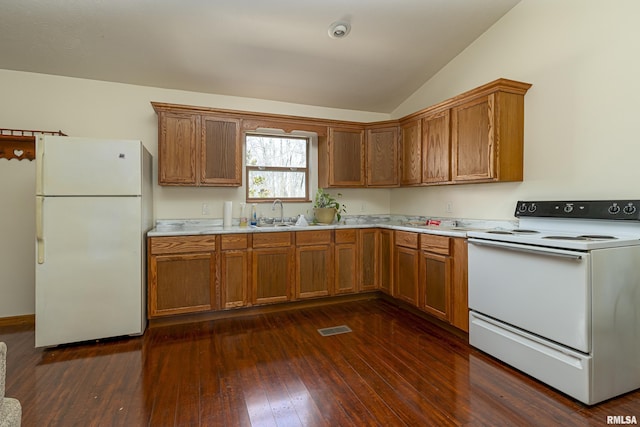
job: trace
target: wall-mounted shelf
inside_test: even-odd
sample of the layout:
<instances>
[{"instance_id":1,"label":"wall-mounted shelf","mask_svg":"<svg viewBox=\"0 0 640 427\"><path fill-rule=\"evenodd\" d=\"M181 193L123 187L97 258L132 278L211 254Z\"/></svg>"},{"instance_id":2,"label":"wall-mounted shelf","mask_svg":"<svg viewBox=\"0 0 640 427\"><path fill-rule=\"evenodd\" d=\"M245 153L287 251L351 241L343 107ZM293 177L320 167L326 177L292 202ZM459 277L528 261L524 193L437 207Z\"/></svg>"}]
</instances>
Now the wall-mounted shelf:
<instances>
[{"instance_id":1,"label":"wall-mounted shelf","mask_svg":"<svg viewBox=\"0 0 640 427\"><path fill-rule=\"evenodd\" d=\"M9 160L13 159L22 160L31 160L35 159L35 139L38 134L67 136L61 131L20 130L12 129L4 129L0 128L0 159L5 158Z\"/></svg>"}]
</instances>

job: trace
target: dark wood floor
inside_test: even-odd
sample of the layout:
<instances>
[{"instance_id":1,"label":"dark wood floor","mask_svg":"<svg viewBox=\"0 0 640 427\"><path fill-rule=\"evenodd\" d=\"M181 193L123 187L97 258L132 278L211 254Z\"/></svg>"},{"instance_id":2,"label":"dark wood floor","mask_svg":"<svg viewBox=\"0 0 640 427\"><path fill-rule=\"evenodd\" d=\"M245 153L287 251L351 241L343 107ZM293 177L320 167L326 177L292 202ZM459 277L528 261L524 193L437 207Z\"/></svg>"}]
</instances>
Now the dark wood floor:
<instances>
[{"instance_id":1,"label":"dark wood floor","mask_svg":"<svg viewBox=\"0 0 640 427\"><path fill-rule=\"evenodd\" d=\"M0 340L9 344L7 395L18 398L23 406L23 426L367 426L441 426L458 425L481 426L606 426L608 416L640 416L640 391L589 408L506 366L469 346L465 341L436 326L383 300L371 300L321 307L172 326L158 326L146 331L145 336L41 350L33 348L34 332L30 326L0 327ZM339 325L348 325L354 332L323 338L316 329Z\"/></svg>"}]
</instances>

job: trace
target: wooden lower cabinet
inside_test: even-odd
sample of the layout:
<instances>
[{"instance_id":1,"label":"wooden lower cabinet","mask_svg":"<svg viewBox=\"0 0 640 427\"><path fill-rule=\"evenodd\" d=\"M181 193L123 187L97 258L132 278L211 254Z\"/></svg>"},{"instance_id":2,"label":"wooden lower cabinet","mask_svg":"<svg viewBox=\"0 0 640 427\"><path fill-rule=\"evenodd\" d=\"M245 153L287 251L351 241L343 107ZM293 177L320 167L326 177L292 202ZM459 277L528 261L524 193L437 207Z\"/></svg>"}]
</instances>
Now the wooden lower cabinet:
<instances>
[{"instance_id":1,"label":"wooden lower cabinet","mask_svg":"<svg viewBox=\"0 0 640 427\"><path fill-rule=\"evenodd\" d=\"M396 275L394 283L395 287L393 296L418 307L418 278L419 256L419 250L397 246L395 250L395 263Z\"/></svg>"},{"instance_id":2,"label":"wooden lower cabinet","mask_svg":"<svg viewBox=\"0 0 640 427\"><path fill-rule=\"evenodd\" d=\"M334 294L338 294L353 293L357 291L359 277L358 260L357 229L335 230L334 263Z\"/></svg>"},{"instance_id":3,"label":"wooden lower cabinet","mask_svg":"<svg viewBox=\"0 0 640 427\"><path fill-rule=\"evenodd\" d=\"M452 253L453 263L452 270L451 291L452 309L450 319L451 324L457 328L467 332L469 331L468 285L468 275L467 271L468 258L467 239L461 238L452 238Z\"/></svg>"},{"instance_id":4,"label":"wooden lower cabinet","mask_svg":"<svg viewBox=\"0 0 640 427\"><path fill-rule=\"evenodd\" d=\"M250 237L246 234L230 234L221 236L220 249L220 259L221 281L220 285L221 291L221 308L227 309L247 306L249 303L249 277L251 262L251 253L248 242Z\"/></svg>"},{"instance_id":5,"label":"wooden lower cabinet","mask_svg":"<svg viewBox=\"0 0 640 427\"><path fill-rule=\"evenodd\" d=\"M332 252L330 246L304 246L296 249L296 290L295 295L296 299L326 296L330 294L333 275L331 269L332 263Z\"/></svg>"},{"instance_id":6,"label":"wooden lower cabinet","mask_svg":"<svg viewBox=\"0 0 640 427\"><path fill-rule=\"evenodd\" d=\"M468 333L467 239L384 229L338 229L289 232L249 233L197 236L152 237L148 239L148 318L155 318L172 315L284 302L299 299L323 297L378 289L396 298L406 302Z\"/></svg>"},{"instance_id":7,"label":"wooden lower cabinet","mask_svg":"<svg viewBox=\"0 0 640 427\"><path fill-rule=\"evenodd\" d=\"M300 299L326 296L330 295L333 287L333 232L328 230L322 230L320 231L305 231L296 233L296 267L295 298Z\"/></svg>"},{"instance_id":8,"label":"wooden lower cabinet","mask_svg":"<svg viewBox=\"0 0 640 427\"><path fill-rule=\"evenodd\" d=\"M395 231L395 259L394 261L395 275L393 296L418 307L418 300L419 257L418 242L419 234L411 232Z\"/></svg>"},{"instance_id":9,"label":"wooden lower cabinet","mask_svg":"<svg viewBox=\"0 0 640 427\"><path fill-rule=\"evenodd\" d=\"M425 311L442 320L449 321L451 312L451 257L426 252L422 252L420 256L420 270L419 279L420 283L419 290L420 300L419 307Z\"/></svg>"},{"instance_id":10,"label":"wooden lower cabinet","mask_svg":"<svg viewBox=\"0 0 640 427\"><path fill-rule=\"evenodd\" d=\"M292 273L294 269L294 258L293 235L289 232L277 233L256 233L253 237L252 268L252 294L251 299L253 304L264 304L290 301L292 297Z\"/></svg>"},{"instance_id":11,"label":"wooden lower cabinet","mask_svg":"<svg viewBox=\"0 0 640 427\"><path fill-rule=\"evenodd\" d=\"M292 253L291 249L285 248L275 248L271 249L261 249L253 251L252 262L253 266L252 271L253 275L252 284L252 304L262 304L280 302L285 302L291 300L291 284L290 273L293 261Z\"/></svg>"},{"instance_id":12,"label":"wooden lower cabinet","mask_svg":"<svg viewBox=\"0 0 640 427\"><path fill-rule=\"evenodd\" d=\"M378 269L377 262L378 236L378 229L361 229L359 232L359 270L360 276L359 291L377 290L378 286L378 280L377 275Z\"/></svg>"},{"instance_id":13,"label":"wooden lower cabinet","mask_svg":"<svg viewBox=\"0 0 640 427\"><path fill-rule=\"evenodd\" d=\"M420 237L420 247L421 251L420 258L419 289L419 308L442 320L449 322L452 310L451 303L451 273L452 261L450 256L451 252L451 238L445 236L422 234Z\"/></svg>"},{"instance_id":14,"label":"wooden lower cabinet","mask_svg":"<svg viewBox=\"0 0 640 427\"><path fill-rule=\"evenodd\" d=\"M148 317L153 318L169 315L214 310L218 308L216 302L216 269L215 236L182 236L178 237L159 237L149 239L148 247L149 259L148 284Z\"/></svg>"},{"instance_id":15,"label":"wooden lower cabinet","mask_svg":"<svg viewBox=\"0 0 640 427\"><path fill-rule=\"evenodd\" d=\"M394 262L394 231L386 229L379 229L379 235L378 268L378 279L379 289L387 294L392 295L393 289L393 278L394 270L393 266Z\"/></svg>"}]
</instances>

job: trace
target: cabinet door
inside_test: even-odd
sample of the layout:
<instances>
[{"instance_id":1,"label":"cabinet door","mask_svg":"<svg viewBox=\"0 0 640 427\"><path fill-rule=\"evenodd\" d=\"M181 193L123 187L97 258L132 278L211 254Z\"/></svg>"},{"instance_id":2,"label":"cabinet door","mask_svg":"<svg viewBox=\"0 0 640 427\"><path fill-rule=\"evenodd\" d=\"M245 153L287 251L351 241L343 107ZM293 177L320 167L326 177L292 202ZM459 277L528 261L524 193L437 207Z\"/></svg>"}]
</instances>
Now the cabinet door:
<instances>
[{"instance_id":1,"label":"cabinet door","mask_svg":"<svg viewBox=\"0 0 640 427\"><path fill-rule=\"evenodd\" d=\"M450 318L451 308L451 258L447 256L439 255L427 252L422 252L420 258L420 272L419 279L420 287L419 291L420 301L419 307L432 315L448 322Z\"/></svg>"},{"instance_id":2,"label":"cabinet door","mask_svg":"<svg viewBox=\"0 0 640 427\"><path fill-rule=\"evenodd\" d=\"M379 274L379 289L390 295L392 294L393 286L393 251L394 247L393 230L383 230L379 230L379 254L378 258Z\"/></svg>"},{"instance_id":3,"label":"cabinet door","mask_svg":"<svg viewBox=\"0 0 640 427\"><path fill-rule=\"evenodd\" d=\"M334 286L334 294L355 293L358 288L358 259L357 236L358 231L355 229L337 229L335 233L334 262L335 267Z\"/></svg>"},{"instance_id":4,"label":"cabinet door","mask_svg":"<svg viewBox=\"0 0 640 427\"><path fill-rule=\"evenodd\" d=\"M400 185L417 185L422 183L422 121L417 119L402 125L401 128L400 148L401 162L400 172L401 174Z\"/></svg>"},{"instance_id":5,"label":"cabinet door","mask_svg":"<svg viewBox=\"0 0 640 427\"><path fill-rule=\"evenodd\" d=\"M365 185L365 157L364 130L330 128L328 144L329 152L329 186L361 187Z\"/></svg>"},{"instance_id":6,"label":"cabinet door","mask_svg":"<svg viewBox=\"0 0 640 427\"><path fill-rule=\"evenodd\" d=\"M329 296L333 283L333 254L331 245L319 245L317 246L302 246L296 248L296 298L300 299L307 298L325 296Z\"/></svg>"},{"instance_id":7,"label":"cabinet door","mask_svg":"<svg viewBox=\"0 0 640 427\"><path fill-rule=\"evenodd\" d=\"M250 255L249 250L243 250L221 251L221 298L222 296L221 306L226 309L237 307L245 307L248 303L249 274L250 263Z\"/></svg>"},{"instance_id":8,"label":"cabinet door","mask_svg":"<svg viewBox=\"0 0 640 427\"><path fill-rule=\"evenodd\" d=\"M461 238L452 239L452 256L453 260L451 288L452 309L450 319L452 325L466 332L469 331L468 289L468 276L467 272L468 258L468 244L467 239Z\"/></svg>"},{"instance_id":9,"label":"cabinet door","mask_svg":"<svg viewBox=\"0 0 640 427\"><path fill-rule=\"evenodd\" d=\"M159 116L158 175L159 185L196 185L198 177L197 171L198 139L199 117L197 115L162 112Z\"/></svg>"},{"instance_id":10,"label":"cabinet door","mask_svg":"<svg viewBox=\"0 0 640 427\"><path fill-rule=\"evenodd\" d=\"M422 158L423 162L422 179L424 183L442 183L450 181L451 148L450 141L450 114L448 109L431 117L424 118L422 124L422 141L423 145Z\"/></svg>"},{"instance_id":11,"label":"cabinet door","mask_svg":"<svg viewBox=\"0 0 640 427\"><path fill-rule=\"evenodd\" d=\"M363 229L359 231L359 244L360 266L360 291L374 290L378 288L377 275L378 268L377 263L378 233L378 229Z\"/></svg>"},{"instance_id":12,"label":"cabinet door","mask_svg":"<svg viewBox=\"0 0 640 427\"><path fill-rule=\"evenodd\" d=\"M400 246L395 246L395 266L394 297L405 301L415 306L418 306L418 292L419 258L419 250Z\"/></svg>"},{"instance_id":13,"label":"cabinet door","mask_svg":"<svg viewBox=\"0 0 640 427\"><path fill-rule=\"evenodd\" d=\"M215 255L211 253L196 253L192 254L168 255L154 255L150 256L148 306L150 318L176 314L212 310L216 308L215 299Z\"/></svg>"},{"instance_id":14,"label":"cabinet door","mask_svg":"<svg viewBox=\"0 0 640 427\"><path fill-rule=\"evenodd\" d=\"M241 163L242 150L241 135L239 128L239 121L234 119L226 119L206 116L202 116L201 174L200 181L202 185L229 186L240 186L242 182Z\"/></svg>"},{"instance_id":15,"label":"cabinet door","mask_svg":"<svg viewBox=\"0 0 640 427\"><path fill-rule=\"evenodd\" d=\"M357 246L354 244L335 245L335 278L334 293L337 294L351 293L356 292L358 276L357 271Z\"/></svg>"},{"instance_id":16,"label":"cabinet door","mask_svg":"<svg viewBox=\"0 0 640 427\"><path fill-rule=\"evenodd\" d=\"M368 130L367 135L366 149L367 157L367 169L366 178L367 186L372 187L390 187L399 185L398 160L398 127L389 127L391 128L372 129Z\"/></svg>"},{"instance_id":17,"label":"cabinet door","mask_svg":"<svg viewBox=\"0 0 640 427\"><path fill-rule=\"evenodd\" d=\"M276 248L254 249L252 255L252 300L253 304L260 304L281 302L285 302L291 300L291 282L293 258L291 249L284 247L278 247Z\"/></svg>"},{"instance_id":18,"label":"cabinet door","mask_svg":"<svg viewBox=\"0 0 640 427\"><path fill-rule=\"evenodd\" d=\"M494 95L490 95L463 104L452 109L452 177L454 181L489 180L495 176L494 163L494 122L493 117Z\"/></svg>"}]
</instances>

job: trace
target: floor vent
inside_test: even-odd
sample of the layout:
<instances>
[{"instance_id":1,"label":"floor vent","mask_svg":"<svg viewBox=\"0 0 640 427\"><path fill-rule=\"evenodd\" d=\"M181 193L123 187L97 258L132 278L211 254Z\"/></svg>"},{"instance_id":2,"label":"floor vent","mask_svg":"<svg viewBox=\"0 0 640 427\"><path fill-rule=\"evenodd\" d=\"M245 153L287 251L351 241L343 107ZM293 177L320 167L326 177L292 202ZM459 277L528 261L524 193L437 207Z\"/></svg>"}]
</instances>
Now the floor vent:
<instances>
[{"instance_id":1,"label":"floor vent","mask_svg":"<svg viewBox=\"0 0 640 427\"><path fill-rule=\"evenodd\" d=\"M349 327L345 325L341 325L341 326L332 327L320 329L318 329L318 332L323 336L330 336L339 334L352 332L352 331Z\"/></svg>"}]
</instances>

